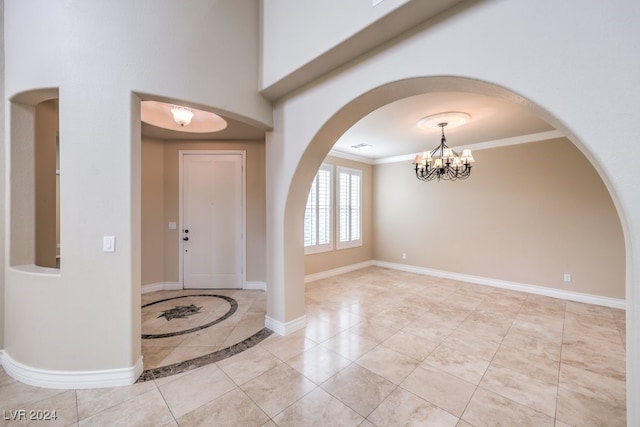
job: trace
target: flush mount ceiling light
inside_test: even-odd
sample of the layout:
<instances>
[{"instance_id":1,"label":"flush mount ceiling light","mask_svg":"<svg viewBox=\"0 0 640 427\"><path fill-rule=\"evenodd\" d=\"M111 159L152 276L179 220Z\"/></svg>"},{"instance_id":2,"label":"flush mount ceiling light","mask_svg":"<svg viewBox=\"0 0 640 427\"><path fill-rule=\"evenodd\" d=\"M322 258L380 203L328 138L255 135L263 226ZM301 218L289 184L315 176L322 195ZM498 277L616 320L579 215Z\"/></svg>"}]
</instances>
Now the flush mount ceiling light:
<instances>
[{"instance_id":1,"label":"flush mount ceiling light","mask_svg":"<svg viewBox=\"0 0 640 427\"><path fill-rule=\"evenodd\" d=\"M464 149L461 156L446 145L446 138L444 132L444 128L448 126L448 122L441 121L437 125L441 130L441 144L431 151L426 151L421 154L416 155L414 163L416 178L423 181L430 181L435 179L439 182L441 179L454 181L460 179L465 179L469 177L474 159L470 149ZM444 117L451 117L455 120L458 117L457 125L460 126L470 119L469 115L465 113L455 113L457 116L451 116L452 113L445 113L437 115L426 117L417 122L419 127L431 127L433 122L433 118L437 116L441 119Z\"/></svg>"},{"instance_id":2,"label":"flush mount ceiling light","mask_svg":"<svg viewBox=\"0 0 640 427\"><path fill-rule=\"evenodd\" d=\"M192 133L211 133L221 131L227 127L227 123L223 118L216 114L208 111L180 106L175 104L156 101L141 101L141 119L144 123L165 129L181 132Z\"/></svg>"},{"instance_id":3,"label":"flush mount ceiling light","mask_svg":"<svg viewBox=\"0 0 640 427\"><path fill-rule=\"evenodd\" d=\"M183 127L189 125L194 115L193 111L189 108L182 106L174 105L171 109L171 113L174 121L178 124Z\"/></svg>"}]
</instances>

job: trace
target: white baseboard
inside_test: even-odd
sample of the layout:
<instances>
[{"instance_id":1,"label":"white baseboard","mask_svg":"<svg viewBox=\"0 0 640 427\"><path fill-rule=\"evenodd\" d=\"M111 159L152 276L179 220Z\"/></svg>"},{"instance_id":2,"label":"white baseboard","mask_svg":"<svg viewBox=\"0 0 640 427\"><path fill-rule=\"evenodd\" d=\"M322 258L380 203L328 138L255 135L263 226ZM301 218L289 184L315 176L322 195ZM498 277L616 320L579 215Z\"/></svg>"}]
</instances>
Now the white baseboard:
<instances>
[{"instance_id":1,"label":"white baseboard","mask_svg":"<svg viewBox=\"0 0 640 427\"><path fill-rule=\"evenodd\" d=\"M327 278L357 270L375 265L373 260L359 263L341 267L334 269L316 273L305 276L304 280L304 284L318 280Z\"/></svg>"},{"instance_id":2,"label":"white baseboard","mask_svg":"<svg viewBox=\"0 0 640 427\"><path fill-rule=\"evenodd\" d=\"M143 294L151 292L159 291L176 290L181 290L183 289L180 283L176 282L159 282L142 286L141 293ZM259 290L266 291L266 282L254 281L247 281L243 289L248 290Z\"/></svg>"},{"instance_id":3,"label":"white baseboard","mask_svg":"<svg viewBox=\"0 0 640 427\"><path fill-rule=\"evenodd\" d=\"M274 319L268 316L265 316L265 327L266 327L279 335L284 336L288 335L292 333L305 327L306 323L306 316L303 315L297 319L284 323Z\"/></svg>"},{"instance_id":4,"label":"white baseboard","mask_svg":"<svg viewBox=\"0 0 640 427\"><path fill-rule=\"evenodd\" d=\"M374 260L372 264L376 266L425 275L444 278L493 287L523 292L567 300L609 307L619 309L626 309L627 305L625 300L595 295L562 290L532 285L493 279L426 268L407 265Z\"/></svg>"},{"instance_id":5,"label":"white baseboard","mask_svg":"<svg viewBox=\"0 0 640 427\"><path fill-rule=\"evenodd\" d=\"M247 281L244 287L245 290L257 290L266 291L267 287L266 282L256 281Z\"/></svg>"},{"instance_id":6,"label":"white baseboard","mask_svg":"<svg viewBox=\"0 0 640 427\"><path fill-rule=\"evenodd\" d=\"M327 278L346 273L371 266L376 266L418 274L444 278L476 284L546 296L556 298L619 309L626 309L627 305L625 300L595 295L544 287L501 280L450 272L403 264L394 263L376 260L371 260L305 276L304 283L308 283L313 281Z\"/></svg>"},{"instance_id":7,"label":"white baseboard","mask_svg":"<svg viewBox=\"0 0 640 427\"><path fill-rule=\"evenodd\" d=\"M141 289L141 293L143 294L156 291L171 290L182 290L181 284L177 282L160 282L144 285L143 285Z\"/></svg>"},{"instance_id":8,"label":"white baseboard","mask_svg":"<svg viewBox=\"0 0 640 427\"><path fill-rule=\"evenodd\" d=\"M14 360L6 351L2 351L2 365L7 374L18 381L30 385L44 388L63 389L84 389L114 387L125 386L133 384L143 372L143 367L142 356L134 366L128 368L114 369L95 371L53 371L30 367Z\"/></svg>"}]
</instances>

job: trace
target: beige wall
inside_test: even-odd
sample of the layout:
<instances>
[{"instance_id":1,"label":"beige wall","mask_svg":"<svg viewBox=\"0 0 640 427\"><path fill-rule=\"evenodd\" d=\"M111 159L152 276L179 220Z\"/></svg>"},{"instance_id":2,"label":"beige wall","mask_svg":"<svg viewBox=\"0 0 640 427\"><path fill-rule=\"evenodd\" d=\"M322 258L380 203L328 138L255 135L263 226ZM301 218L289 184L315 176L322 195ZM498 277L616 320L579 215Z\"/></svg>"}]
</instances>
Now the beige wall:
<instances>
[{"instance_id":1,"label":"beige wall","mask_svg":"<svg viewBox=\"0 0 640 427\"><path fill-rule=\"evenodd\" d=\"M5 174L0 172L0 212L2 212L2 221L0 221L0 240L5 243L5 218L6 214L5 195ZM0 275L0 348L4 348L4 323L5 313L4 306L5 298L4 273ZM0 106L0 164L5 165L5 148L7 145L5 139L5 101ZM4 1L0 5L0 18L3 24L3 30L0 34L0 74L4 76L4 10ZM0 265L3 266L3 273L5 264L5 251L4 249L6 245L2 245L0 249ZM4 78L0 80L0 88L1 94L5 92Z\"/></svg>"},{"instance_id":2,"label":"beige wall","mask_svg":"<svg viewBox=\"0 0 640 427\"><path fill-rule=\"evenodd\" d=\"M12 103L10 107L10 115L12 120L9 138L9 161L12 167L8 172L9 199L9 221L7 231L7 236L10 244L8 255L10 266L34 264L35 260L35 164L33 160L35 156L35 106Z\"/></svg>"},{"instance_id":3,"label":"beige wall","mask_svg":"<svg viewBox=\"0 0 640 427\"><path fill-rule=\"evenodd\" d=\"M409 1L407 0L387 0L376 8L371 7L371 0L357 0L349 2L338 0L328 0L334 7L327 6L326 2L283 2L275 0L263 0L261 23L264 29L262 37L263 63L261 79L263 86L267 87L305 65L351 37L369 25ZM332 31L327 31L327 24L331 27Z\"/></svg>"},{"instance_id":4,"label":"beige wall","mask_svg":"<svg viewBox=\"0 0 640 427\"><path fill-rule=\"evenodd\" d=\"M56 141L58 130L58 99L53 99L38 104L35 108L35 217L35 236L36 240L35 249L35 264L39 266L55 268L57 251L57 189L56 166Z\"/></svg>"},{"instance_id":5,"label":"beige wall","mask_svg":"<svg viewBox=\"0 0 640 427\"><path fill-rule=\"evenodd\" d=\"M72 8L65 1L35 0L27 2L8 0L3 2L5 45L4 101L12 109L6 120L10 159L5 171L10 174L6 208L10 213L10 266L34 264L34 209L33 194L33 106L51 97L33 96L42 88L60 89L61 185L62 268L59 274L32 272L24 268L6 269L5 319L4 356L30 368L64 372L91 371L120 372L111 370L126 369L135 378L133 369L141 369L140 309L141 259L141 142L139 102L135 94L201 107L265 129L272 127L272 104L258 93L259 55L259 3L255 1L226 1L192 0L186 8L182 2L142 0L125 4L106 0L75 2ZM102 251L103 236L116 237L116 252L106 253ZM77 307L87 307L87 313L78 313Z\"/></svg>"},{"instance_id":6,"label":"beige wall","mask_svg":"<svg viewBox=\"0 0 640 427\"><path fill-rule=\"evenodd\" d=\"M165 282L164 241L166 224L164 218L164 148L163 141L152 139L142 138L141 201L141 229L142 237L141 242L142 248L141 252L142 266L142 284L160 283Z\"/></svg>"},{"instance_id":7,"label":"beige wall","mask_svg":"<svg viewBox=\"0 0 640 427\"><path fill-rule=\"evenodd\" d=\"M304 259L305 275L308 275L358 263L371 260L373 253L373 236L372 232L373 222L373 166L368 164L339 158L332 156L328 156L323 163L334 165L334 180L333 184L335 189L335 166L342 166L362 170L363 181L362 206L362 246L358 247L335 250L315 254L305 255ZM335 248L336 223L337 225L335 190L334 195L333 211L334 213L333 222L333 243Z\"/></svg>"},{"instance_id":8,"label":"beige wall","mask_svg":"<svg viewBox=\"0 0 640 427\"><path fill-rule=\"evenodd\" d=\"M382 164L375 167L374 239L374 257L378 260L551 288L623 299L625 295L625 251L621 225L608 191L592 166L573 144L565 139L555 140L479 151L475 152L476 163L471 178L462 182L422 182L417 180L409 163ZM572 283L563 282L564 272L572 275ZM406 261L401 258L402 252L407 254Z\"/></svg>"},{"instance_id":9,"label":"beige wall","mask_svg":"<svg viewBox=\"0 0 640 427\"><path fill-rule=\"evenodd\" d=\"M168 230L168 222L179 222L179 150L246 150L246 253L247 281L266 281L265 248L265 200L264 141L242 141L224 142L202 141L161 141L143 138L142 186L142 284L179 281L179 229Z\"/></svg>"},{"instance_id":10,"label":"beige wall","mask_svg":"<svg viewBox=\"0 0 640 427\"><path fill-rule=\"evenodd\" d=\"M378 2L374 7L371 0L352 0L296 1L262 0L261 16L262 36L262 54L261 87L265 95L276 98L306 83L388 41L406 31L463 1L459 0L389 0Z\"/></svg>"}]
</instances>

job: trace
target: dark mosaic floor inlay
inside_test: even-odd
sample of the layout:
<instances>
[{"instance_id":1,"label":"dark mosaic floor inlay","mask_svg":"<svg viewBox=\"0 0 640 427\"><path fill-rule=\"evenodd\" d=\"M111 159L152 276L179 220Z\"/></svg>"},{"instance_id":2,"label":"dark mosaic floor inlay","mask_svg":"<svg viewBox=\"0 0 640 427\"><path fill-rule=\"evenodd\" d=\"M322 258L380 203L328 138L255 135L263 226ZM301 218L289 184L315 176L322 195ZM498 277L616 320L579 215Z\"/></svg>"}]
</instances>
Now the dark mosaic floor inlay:
<instances>
[{"instance_id":1,"label":"dark mosaic floor inlay","mask_svg":"<svg viewBox=\"0 0 640 427\"><path fill-rule=\"evenodd\" d=\"M190 315L198 313L202 307L196 307L193 303L189 306L177 306L173 309L165 310L162 314L158 316L158 318L163 317L168 321L177 318L179 319L188 318Z\"/></svg>"},{"instance_id":2,"label":"dark mosaic floor inlay","mask_svg":"<svg viewBox=\"0 0 640 427\"><path fill-rule=\"evenodd\" d=\"M273 332L266 328L264 328L255 334L236 344L224 349L192 359L174 364L151 369L145 370L138 379L137 383L165 377L196 369L209 364L214 363L232 356L248 349L256 345L271 335Z\"/></svg>"},{"instance_id":3,"label":"dark mosaic floor inlay","mask_svg":"<svg viewBox=\"0 0 640 427\"><path fill-rule=\"evenodd\" d=\"M223 299L230 304L230 308L225 314L211 322L188 329L174 332L158 334L142 334L142 339L153 339L170 337L195 332L217 324L225 320L234 314L238 307L238 303L232 298L227 296L214 294L196 294L192 295L187 295L169 298L156 301L143 305L142 308L147 307L164 302L182 298L203 297L210 297ZM191 306L178 306L170 310L166 310L163 314L157 317L165 317L168 321L174 318L185 318L192 314L196 314L200 308L196 307L192 303ZM172 314L166 315L168 313Z\"/></svg>"}]
</instances>

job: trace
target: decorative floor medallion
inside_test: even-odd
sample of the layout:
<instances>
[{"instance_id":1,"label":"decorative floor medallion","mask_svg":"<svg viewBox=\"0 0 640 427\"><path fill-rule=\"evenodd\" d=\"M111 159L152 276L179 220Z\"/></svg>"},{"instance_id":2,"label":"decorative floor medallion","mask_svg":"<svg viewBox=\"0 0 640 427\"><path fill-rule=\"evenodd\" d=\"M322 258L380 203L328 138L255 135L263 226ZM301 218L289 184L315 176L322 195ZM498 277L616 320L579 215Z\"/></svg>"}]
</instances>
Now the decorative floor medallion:
<instances>
[{"instance_id":1,"label":"decorative floor medallion","mask_svg":"<svg viewBox=\"0 0 640 427\"><path fill-rule=\"evenodd\" d=\"M264 327L263 329L242 341L227 348L215 352L191 359L182 362L156 368L145 370L136 382L139 383L174 375L201 367L227 358L244 351L256 345L271 335L274 332Z\"/></svg>"},{"instance_id":2,"label":"decorative floor medallion","mask_svg":"<svg viewBox=\"0 0 640 427\"><path fill-rule=\"evenodd\" d=\"M226 301L229 305L228 311L220 316L211 321L196 326L181 330L174 330L172 327L170 331L163 332L169 325L164 324L157 327L158 333L154 333L142 334L142 339L154 339L171 337L195 332L217 324L225 320L234 314L239 306L236 300L228 296L213 294L198 294L194 295L187 295L164 299L146 304L142 306L143 314L146 308L169 301L185 298L194 298L198 297L217 298ZM193 304L186 306L174 306L174 308L163 310L161 314L156 317L159 319L164 317L167 322L173 319L186 319L190 316L201 314L202 306L198 307ZM203 315L203 319L207 318Z\"/></svg>"},{"instance_id":3,"label":"decorative floor medallion","mask_svg":"<svg viewBox=\"0 0 640 427\"><path fill-rule=\"evenodd\" d=\"M168 321L177 318L187 318L191 315L199 312L202 307L197 307L193 304L187 306L177 306L172 309L166 310L157 318L164 317Z\"/></svg>"},{"instance_id":4,"label":"decorative floor medallion","mask_svg":"<svg viewBox=\"0 0 640 427\"><path fill-rule=\"evenodd\" d=\"M254 346L272 334L269 329L262 327L254 328L254 324L264 322L264 294L255 294L256 291L241 291L235 293L242 305L240 309L237 301L232 296L216 294L189 294L165 298L142 305L143 354L150 363L136 382L141 382L173 375L204 366L232 356ZM237 332L239 340L232 340L225 346L214 347L218 337L229 338ZM155 358L159 354L165 354L159 359L166 363L158 362ZM257 303L258 309L252 305L257 300L261 300ZM190 342L182 348L182 342ZM252 332L248 335L244 335L247 330ZM169 353L162 352L169 347ZM177 305L178 299L183 305ZM215 326L207 331L203 329ZM226 323L217 325L228 319ZM211 349L203 353L203 349Z\"/></svg>"}]
</instances>

